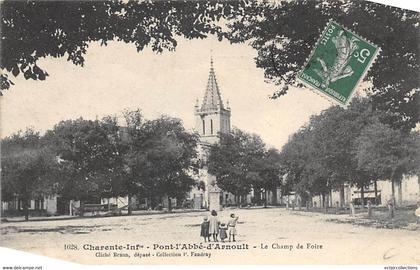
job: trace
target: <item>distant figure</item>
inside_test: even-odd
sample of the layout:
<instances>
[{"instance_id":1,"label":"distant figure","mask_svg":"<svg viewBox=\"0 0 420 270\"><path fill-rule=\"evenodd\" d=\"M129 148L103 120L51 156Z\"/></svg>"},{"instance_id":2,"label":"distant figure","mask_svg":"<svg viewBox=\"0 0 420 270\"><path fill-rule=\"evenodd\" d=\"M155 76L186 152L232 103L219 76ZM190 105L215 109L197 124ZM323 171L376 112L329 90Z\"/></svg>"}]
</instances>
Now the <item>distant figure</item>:
<instances>
[{"instance_id":1,"label":"distant figure","mask_svg":"<svg viewBox=\"0 0 420 270\"><path fill-rule=\"evenodd\" d=\"M211 215L209 219L209 235L211 235L213 236L213 240L216 242L219 240L217 240L219 228L219 223L220 223L217 217L217 212L214 210L212 210L211 213Z\"/></svg>"},{"instance_id":2,"label":"distant figure","mask_svg":"<svg viewBox=\"0 0 420 270\"><path fill-rule=\"evenodd\" d=\"M229 241L230 243L231 239L235 242L235 237L237 234L236 225L239 217L235 217L235 215L233 214L231 214L231 217L227 225L228 227Z\"/></svg>"},{"instance_id":3,"label":"distant figure","mask_svg":"<svg viewBox=\"0 0 420 270\"><path fill-rule=\"evenodd\" d=\"M417 224L420 224L420 200L417 204L417 209L415 210L415 214L417 218Z\"/></svg>"},{"instance_id":4,"label":"distant figure","mask_svg":"<svg viewBox=\"0 0 420 270\"><path fill-rule=\"evenodd\" d=\"M353 218L355 215L355 207L353 202L350 202L350 214Z\"/></svg>"},{"instance_id":5,"label":"distant figure","mask_svg":"<svg viewBox=\"0 0 420 270\"><path fill-rule=\"evenodd\" d=\"M210 241L209 228L209 222L207 217L204 217L203 221L201 225L201 231L200 236L203 237L205 242Z\"/></svg>"},{"instance_id":6,"label":"distant figure","mask_svg":"<svg viewBox=\"0 0 420 270\"><path fill-rule=\"evenodd\" d=\"M389 212L389 218L394 218L395 214L394 215L395 207L395 200L394 196L391 196L389 200L388 199L387 204Z\"/></svg>"},{"instance_id":7,"label":"distant figure","mask_svg":"<svg viewBox=\"0 0 420 270\"><path fill-rule=\"evenodd\" d=\"M221 223L219 229L219 236L222 242L224 242L224 241L227 237L227 233L228 227L225 223Z\"/></svg>"},{"instance_id":8,"label":"distant figure","mask_svg":"<svg viewBox=\"0 0 420 270\"><path fill-rule=\"evenodd\" d=\"M371 219L373 215L372 204L370 200L367 201L368 214L368 218Z\"/></svg>"}]
</instances>

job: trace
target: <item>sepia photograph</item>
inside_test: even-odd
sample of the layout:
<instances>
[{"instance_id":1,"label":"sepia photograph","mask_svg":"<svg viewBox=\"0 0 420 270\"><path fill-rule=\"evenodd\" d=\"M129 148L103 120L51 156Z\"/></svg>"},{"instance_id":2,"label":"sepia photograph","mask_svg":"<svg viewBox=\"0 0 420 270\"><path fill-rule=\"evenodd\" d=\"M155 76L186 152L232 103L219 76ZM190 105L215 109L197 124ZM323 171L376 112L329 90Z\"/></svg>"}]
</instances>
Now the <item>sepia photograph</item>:
<instances>
[{"instance_id":1,"label":"sepia photograph","mask_svg":"<svg viewBox=\"0 0 420 270\"><path fill-rule=\"evenodd\" d=\"M351 266L369 265L387 269L414 270L420 268L420 14L417 10L368 1L270 0L141 0L72 1L1 0L0 87L1 190L0 255L5 251L17 251L84 265L261 265ZM1 269L43 269L27 260L0 260Z\"/></svg>"}]
</instances>

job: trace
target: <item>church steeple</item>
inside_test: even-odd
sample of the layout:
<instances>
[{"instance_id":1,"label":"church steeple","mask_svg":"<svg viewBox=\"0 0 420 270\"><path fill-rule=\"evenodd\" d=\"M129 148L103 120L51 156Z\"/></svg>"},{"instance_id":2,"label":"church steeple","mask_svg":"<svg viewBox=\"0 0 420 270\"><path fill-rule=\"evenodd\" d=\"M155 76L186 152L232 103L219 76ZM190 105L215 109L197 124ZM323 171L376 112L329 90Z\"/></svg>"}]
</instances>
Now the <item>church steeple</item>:
<instances>
[{"instance_id":1,"label":"church steeple","mask_svg":"<svg viewBox=\"0 0 420 270\"><path fill-rule=\"evenodd\" d=\"M211 56L209 76L206 89L203 101L201 108L201 110L213 110L224 109L223 103L220 92L215 73L213 65L213 59Z\"/></svg>"},{"instance_id":2,"label":"church steeple","mask_svg":"<svg viewBox=\"0 0 420 270\"><path fill-rule=\"evenodd\" d=\"M196 103L195 107L196 125L195 129L200 135L202 144L212 144L217 142L221 133L230 133L230 107L226 108L224 107L219 88L214 70L212 57L211 56L210 66L210 70L207 84L201 108Z\"/></svg>"}]
</instances>

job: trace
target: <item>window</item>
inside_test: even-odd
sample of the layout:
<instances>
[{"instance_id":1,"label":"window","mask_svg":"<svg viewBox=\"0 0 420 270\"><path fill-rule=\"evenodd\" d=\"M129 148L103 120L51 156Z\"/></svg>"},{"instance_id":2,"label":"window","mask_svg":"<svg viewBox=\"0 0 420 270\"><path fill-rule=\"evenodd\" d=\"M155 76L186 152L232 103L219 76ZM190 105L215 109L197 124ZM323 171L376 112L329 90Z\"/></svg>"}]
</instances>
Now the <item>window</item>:
<instances>
[{"instance_id":1,"label":"window","mask_svg":"<svg viewBox=\"0 0 420 270\"><path fill-rule=\"evenodd\" d=\"M42 197L41 199L39 199L35 200L35 210L43 210L44 200Z\"/></svg>"},{"instance_id":2,"label":"window","mask_svg":"<svg viewBox=\"0 0 420 270\"><path fill-rule=\"evenodd\" d=\"M210 122L211 134L213 134L213 122L211 118Z\"/></svg>"},{"instance_id":3,"label":"window","mask_svg":"<svg viewBox=\"0 0 420 270\"><path fill-rule=\"evenodd\" d=\"M203 128L202 133L205 134L205 121L203 118L202 123L202 130Z\"/></svg>"}]
</instances>

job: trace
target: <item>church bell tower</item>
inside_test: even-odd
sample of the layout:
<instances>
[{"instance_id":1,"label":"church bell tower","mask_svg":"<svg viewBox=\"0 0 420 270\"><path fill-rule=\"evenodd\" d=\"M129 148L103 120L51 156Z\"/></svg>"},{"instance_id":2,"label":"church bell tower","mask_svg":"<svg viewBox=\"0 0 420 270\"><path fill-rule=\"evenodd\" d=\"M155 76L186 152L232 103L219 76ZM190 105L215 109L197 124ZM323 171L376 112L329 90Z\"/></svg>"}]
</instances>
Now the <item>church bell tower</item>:
<instances>
[{"instance_id":1,"label":"church bell tower","mask_svg":"<svg viewBox=\"0 0 420 270\"><path fill-rule=\"evenodd\" d=\"M209 76L202 104L199 106L198 99L195 108L195 119L196 117L195 131L199 133L201 145L210 145L218 142L220 138L220 134L226 133L230 133L230 117L231 113L228 101L225 109L218 85L213 65L213 59L211 59Z\"/></svg>"}]
</instances>

